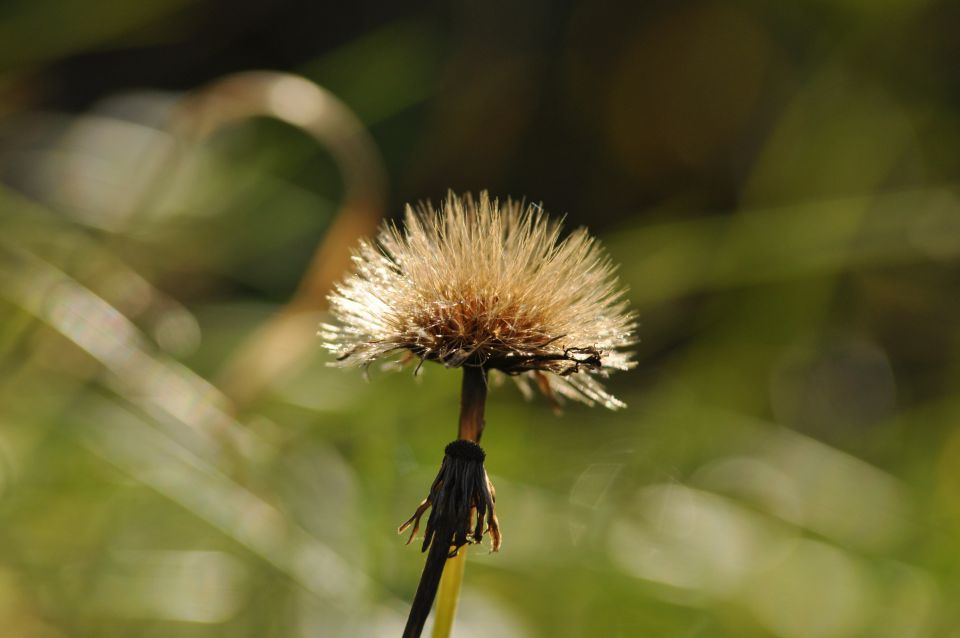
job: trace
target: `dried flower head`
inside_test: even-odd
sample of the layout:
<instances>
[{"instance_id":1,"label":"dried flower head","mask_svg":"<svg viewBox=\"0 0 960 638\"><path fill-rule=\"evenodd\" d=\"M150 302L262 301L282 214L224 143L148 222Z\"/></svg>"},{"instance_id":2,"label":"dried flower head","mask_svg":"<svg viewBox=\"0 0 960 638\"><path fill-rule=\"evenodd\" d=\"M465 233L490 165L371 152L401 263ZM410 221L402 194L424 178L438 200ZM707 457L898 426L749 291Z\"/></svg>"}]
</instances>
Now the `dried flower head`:
<instances>
[{"instance_id":1,"label":"dried flower head","mask_svg":"<svg viewBox=\"0 0 960 638\"><path fill-rule=\"evenodd\" d=\"M511 200L502 203L483 192L477 202L469 194L460 199L450 192L440 212L426 204L406 210L404 231L385 223L375 243L362 242L354 258L355 270L330 296L331 308L340 326L323 325L321 335L341 365L366 365L392 353L406 351L409 358L439 362L448 367L476 366L513 375L527 395L531 378L550 398L565 397L617 409L624 404L605 391L595 377L632 367L629 354L621 350L632 343L635 318L614 275L615 268L594 239L582 228L561 239L561 224L548 219L539 207Z\"/></svg>"}]
</instances>

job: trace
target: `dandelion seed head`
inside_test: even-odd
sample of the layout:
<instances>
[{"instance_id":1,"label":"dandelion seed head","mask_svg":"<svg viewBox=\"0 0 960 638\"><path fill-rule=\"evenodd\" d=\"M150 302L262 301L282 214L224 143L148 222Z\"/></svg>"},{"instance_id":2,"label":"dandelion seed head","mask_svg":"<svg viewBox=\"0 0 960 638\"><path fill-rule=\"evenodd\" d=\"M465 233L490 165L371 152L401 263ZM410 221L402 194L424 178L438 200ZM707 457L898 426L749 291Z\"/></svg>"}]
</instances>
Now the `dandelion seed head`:
<instances>
[{"instance_id":1,"label":"dandelion seed head","mask_svg":"<svg viewBox=\"0 0 960 638\"><path fill-rule=\"evenodd\" d=\"M635 320L615 275L615 267L595 240L582 228L561 237L561 225L536 206L508 199L503 203L486 195L458 197L450 192L439 211L428 204L407 208L403 229L384 223L375 242L362 241L353 258L353 270L328 298L337 325L322 325L320 334L341 365L364 366L395 353L405 352L421 360L438 362L448 367L477 366L514 376L526 394L530 381L554 399L566 398L616 408L624 405L605 390L596 378L634 366L624 349L634 342Z\"/></svg>"}]
</instances>

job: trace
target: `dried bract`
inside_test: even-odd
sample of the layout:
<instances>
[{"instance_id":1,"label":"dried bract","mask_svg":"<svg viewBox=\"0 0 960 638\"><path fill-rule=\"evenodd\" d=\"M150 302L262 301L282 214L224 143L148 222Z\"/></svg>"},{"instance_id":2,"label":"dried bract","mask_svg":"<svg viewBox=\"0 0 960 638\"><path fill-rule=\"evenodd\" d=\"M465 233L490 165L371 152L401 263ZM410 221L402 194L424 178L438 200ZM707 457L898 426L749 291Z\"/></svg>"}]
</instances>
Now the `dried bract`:
<instances>
[{"instance_id":1,"label":"dried bract","mask_svg":"<svg viewBox=\"0 0 960 638\"><path fill-rule=\"evenodd\" d=\"M484 533L489 533L492 540L492 551L498 551L501 543L499 524L495 512L495 492L484 468L485 453L479 445L467 440L458 440L447 445L441 467L428 496L420 505L411 518L398 528L399 534L413 524L408 543L412 541L419 527L421 517L427 509L431 509L421 550L425 551L434 543L439 542L443 548L452 548L451 555L467 543L481 543Z\"/></svg>"}]
</instances>

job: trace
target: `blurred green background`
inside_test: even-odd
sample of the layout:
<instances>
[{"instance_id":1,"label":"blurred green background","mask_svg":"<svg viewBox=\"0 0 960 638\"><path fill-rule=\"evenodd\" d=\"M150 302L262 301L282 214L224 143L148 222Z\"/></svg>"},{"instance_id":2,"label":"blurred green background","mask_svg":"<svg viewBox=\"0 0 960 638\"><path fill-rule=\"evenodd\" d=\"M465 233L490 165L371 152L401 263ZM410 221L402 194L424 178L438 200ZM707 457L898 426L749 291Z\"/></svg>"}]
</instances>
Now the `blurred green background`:
<instances>
[{"instance_id":1,"label":"blurred green background","mask_svg":"<svg viewBox=\"0 0 960 638\"><path fill-rule=\"evenodd\" d=\"M459 374L428 364L420 374L331 369L314 335L331 275L343 271L343 253L381 217L398 218L404 202L442 198L447 188L525 197L602 237L641 317L637 370L612 377L609 387L630 406L616 413L570 404L561 416L505 384L490 394L485 441L505 541L498 556L472 549L455 636L891 638L960 637L960 200L960 5L949 0L711 2L356 3L4 0L0 8L0 628L13 638L398 636L423 558L393 532L425 495L457 422ZM282 75L222 77L252 69L272 69Z\"/></svg>"}]
</instances>

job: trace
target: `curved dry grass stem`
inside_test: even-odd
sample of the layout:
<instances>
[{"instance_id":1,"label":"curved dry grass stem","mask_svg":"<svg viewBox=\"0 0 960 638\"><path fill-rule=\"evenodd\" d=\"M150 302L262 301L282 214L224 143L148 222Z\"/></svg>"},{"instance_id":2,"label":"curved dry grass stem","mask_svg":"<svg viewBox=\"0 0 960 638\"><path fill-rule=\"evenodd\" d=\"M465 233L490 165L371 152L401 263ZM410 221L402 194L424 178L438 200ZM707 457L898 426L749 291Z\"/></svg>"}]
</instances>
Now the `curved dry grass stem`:
<instances>
[{"instance_id":1,"label":"curved dry grass stem","mask_svg":"<svg viewBox=\"0 0 960 638\"><path fill-rule=\"evenodd\" d=\"M350 247L360 238L373 232L383 215L386 186L386 171L375 143L363 124L336 96L301 76L271 71L253 71L229 75L188 96L181 105L175 127L183 138L197 141L237 122L260 116L275 118L304 131L331 154L340 171L344 185L343 201L290 302L244 342L222 368L218 385L240 407L252 401L268 383L291 369L311 351L310 344L319 311L326 310L327 296L334 283L350 267Z\"/></svg>"}]
</instances>

